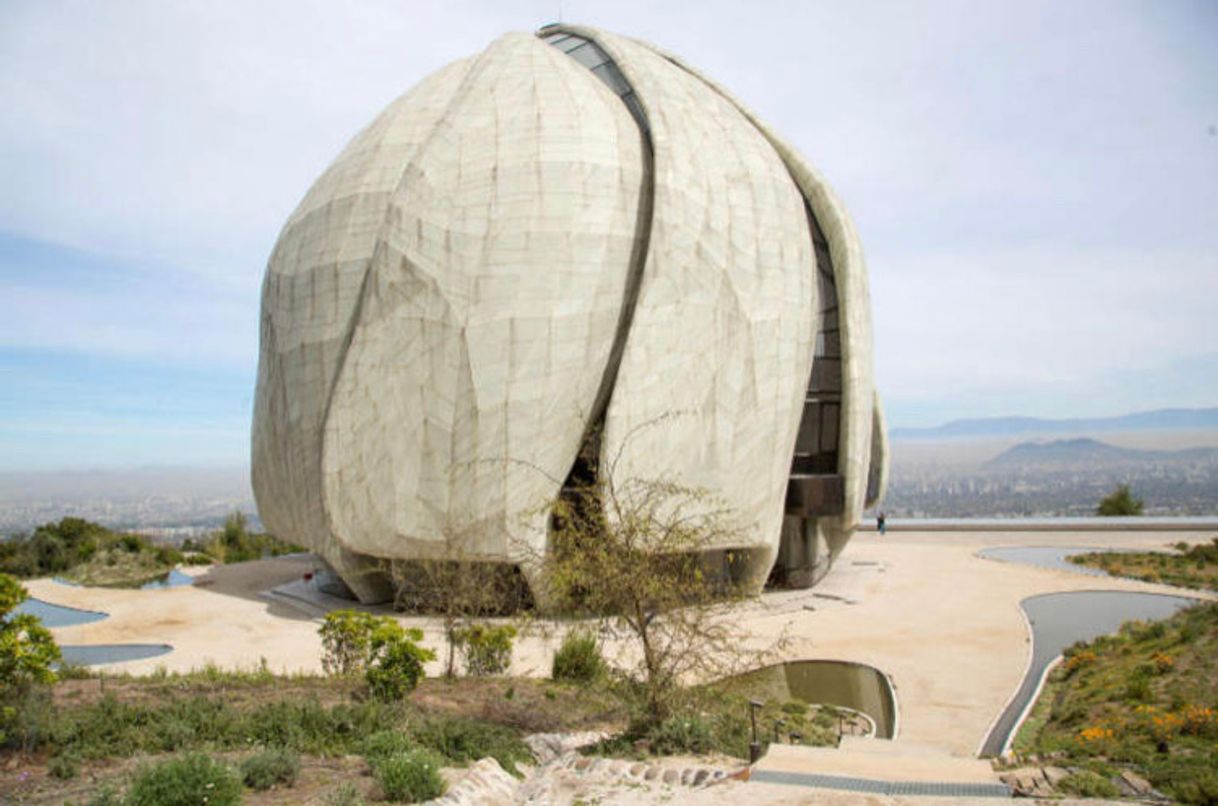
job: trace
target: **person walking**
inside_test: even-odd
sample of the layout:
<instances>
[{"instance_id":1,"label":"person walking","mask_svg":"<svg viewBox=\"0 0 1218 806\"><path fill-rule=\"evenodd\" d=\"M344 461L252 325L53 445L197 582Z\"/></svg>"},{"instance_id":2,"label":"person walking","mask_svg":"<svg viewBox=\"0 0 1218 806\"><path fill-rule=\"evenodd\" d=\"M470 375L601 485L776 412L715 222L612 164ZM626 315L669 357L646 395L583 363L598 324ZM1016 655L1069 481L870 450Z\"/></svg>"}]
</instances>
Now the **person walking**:
<instances>
[{"instance_id":1,"label":"person walking","mask_svg":"<svg viewBox=\"0 0 1218 806\"><path fill-rule=\"evenodd\" d=\"M877 528L880 535L882 536L886 534L886 518L885 513L881 511L877 516Z\"/></svg>"}]
</instances>

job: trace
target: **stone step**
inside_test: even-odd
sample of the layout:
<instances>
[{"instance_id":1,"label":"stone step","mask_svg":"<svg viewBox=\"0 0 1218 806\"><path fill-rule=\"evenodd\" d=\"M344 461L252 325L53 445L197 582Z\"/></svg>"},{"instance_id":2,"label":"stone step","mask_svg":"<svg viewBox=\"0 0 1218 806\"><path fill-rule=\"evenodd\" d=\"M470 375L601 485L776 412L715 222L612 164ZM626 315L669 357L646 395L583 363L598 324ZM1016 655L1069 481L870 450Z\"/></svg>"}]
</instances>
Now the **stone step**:
<instances>
[{"instance_id":1,"label":"stone step","mask_svg":"<svg viewBox=\"0 0 1218 806\"><path fill-rule=\"evenodd\" d=\"M923 742L912 742L901 739L895 740L888 740L846 735L841 738L837 750L843 752L890 756L919 756L940 758L944 757L961 758L977 761L979 759L969 756L965 757L957 756L947 747Z\"/></svg>"}]
</instances>

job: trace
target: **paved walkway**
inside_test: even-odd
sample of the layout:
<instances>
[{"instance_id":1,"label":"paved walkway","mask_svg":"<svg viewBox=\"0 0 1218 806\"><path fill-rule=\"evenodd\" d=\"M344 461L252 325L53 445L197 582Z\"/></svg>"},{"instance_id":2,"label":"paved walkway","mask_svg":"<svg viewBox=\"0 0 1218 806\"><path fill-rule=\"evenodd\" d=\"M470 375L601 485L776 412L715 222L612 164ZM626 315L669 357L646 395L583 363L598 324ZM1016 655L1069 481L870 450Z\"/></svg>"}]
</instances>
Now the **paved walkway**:
<instances>
[{"instance_id":1,"label":"paved walkway","mask_svg":"<svg viewBox=\"0 0 1218 806\"><path fill-rule=\"evenodd\" d=\"M1010 797L1010 789L999 780L988 761L954 756L945 748L915 743L844 737L838 748L821 748L774 744L753 768L749 782L806 786L872 794L989 797Z\"/></svg>"}]
</instances>

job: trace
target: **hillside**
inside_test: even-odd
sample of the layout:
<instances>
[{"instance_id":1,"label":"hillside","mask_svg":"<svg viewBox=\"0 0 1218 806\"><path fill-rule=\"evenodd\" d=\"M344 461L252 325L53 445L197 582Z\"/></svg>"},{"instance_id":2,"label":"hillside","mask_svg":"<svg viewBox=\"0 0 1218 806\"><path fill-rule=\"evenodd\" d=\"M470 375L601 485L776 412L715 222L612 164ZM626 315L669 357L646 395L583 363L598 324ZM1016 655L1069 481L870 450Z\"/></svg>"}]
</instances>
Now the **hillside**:
<instances>
[{"instance_id":1,"label":"hillside","mask_svg":"<svg viewBox=\"0 0 1218 806\"><path fill-rule=\"evenodd\" d=\"M1192 448L1171 451L1135 449L1115 446L1098 440L1087 438L1076 438L1044 442L1038 441L1023 442L1008 449L985 464L986 468L995 469L1029 466L1066 466L1088 464L1102 464L1106 465L1180 461L1189 462L1218 461L1218 448Z\"/></svg>"},{"instance_id":2,"label":"hillside","mask_svg":"<svg viewBox=\"0 0 1218 806\"><path fill-rule=\"evenodd\" d=\"M1037 434L1071 434L1167 430L1218 430L1218 407L1195 409L1163 409L1111 417L1054 419L1021 416L963 419L928 428L895 428L890 435L895 439L909 439L1010 436Z\"/></svg>"}]
</instances>

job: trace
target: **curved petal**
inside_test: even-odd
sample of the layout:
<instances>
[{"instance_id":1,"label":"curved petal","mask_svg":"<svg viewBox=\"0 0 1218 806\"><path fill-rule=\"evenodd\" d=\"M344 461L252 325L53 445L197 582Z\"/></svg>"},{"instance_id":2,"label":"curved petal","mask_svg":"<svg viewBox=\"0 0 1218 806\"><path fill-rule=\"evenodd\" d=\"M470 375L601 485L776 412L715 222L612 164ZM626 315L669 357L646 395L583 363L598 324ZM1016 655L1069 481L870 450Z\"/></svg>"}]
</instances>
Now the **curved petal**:
<instances>
[{"instance_id":1,"label":"curved petal","mask_svg":"<svg viewBox=\"0 0 1218 806\"><path fill-rule=\"evenodd\" d=\"M388 203L408 164L447 109L473 62L465 59L440 70L395 101L353 140L314 184L283 228L270 258L262 290L261 344L252 429L252 481L261 519L268 530L319 551L352 585L362 562L335 543L321 503L322 428L334 383L354 325L357 301L368 272Z\"/></svg>"},{"instance_id":2,"label":"curved petal","mask_svg":"<svg viewBox=\"0 0 1218 806\"><path fill-rule=\"evenodd\" d=\"M642 160L639 130L620 101L589 72L530 35L509 35L493 43L470 68L455 101L417 154L391 198L358 318L325 425L324 498L334 534L351 550L383 557L417 557L444 552L452 536L475 536L461 547L466 558L518 559L517 539L542 550L546 536L544 514L521 522L553 500L578 450L614 338L625 286L641 184Z\"/></svg>"},{"instance_id":3,"label":"curved petal","mask_svg":"<svg viewBox=\"0 0 1218 806\"><path fill-rule=\"evenodd\" d=\"M777 549L790 464L812 359L816 303L815 262L803 199L775 150L738 111L703 82L637 42L596 31L591 35L610 53L636 91L646 111L654 144L655 192L650 247L624 355L607 414L604 453L616 481L640 478L669 481L709 491L736 520L733 548L761 548L760 586Z\"/></svg>"}]
</instances>

